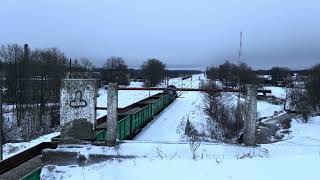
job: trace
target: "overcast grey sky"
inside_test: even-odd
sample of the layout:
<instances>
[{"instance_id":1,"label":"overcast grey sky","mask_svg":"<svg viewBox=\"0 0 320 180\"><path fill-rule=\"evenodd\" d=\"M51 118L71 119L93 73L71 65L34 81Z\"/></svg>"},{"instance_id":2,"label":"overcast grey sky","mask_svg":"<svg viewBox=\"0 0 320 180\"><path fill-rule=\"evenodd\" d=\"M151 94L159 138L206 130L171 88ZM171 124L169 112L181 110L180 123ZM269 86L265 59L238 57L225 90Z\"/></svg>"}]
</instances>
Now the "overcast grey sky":
<instances>
[{"instance_id":1,"label":"overcast grey sky","mask_svg":"<svg viewBox=\"0 0 320 180\"><path fill-rule=\"evenodd\" d=\"M320 0L314 0L188 0L53 0L0 0L0 44L11 43L30 44L31 48L38 48L57 47L64 51L68 57L74 58L84 56L91 58L99 67L108 56L122 56L130 66L138 66L145 60L152 57L159 58L169 66L177 65L184 66L205 67L212 64L218 64L227 59L236 62L239 46L239 32L243 31L243 61L255 68L269 68L273 66L286 66L296 69L304 68L320 62Z\"/></svg>"}]
</instances>

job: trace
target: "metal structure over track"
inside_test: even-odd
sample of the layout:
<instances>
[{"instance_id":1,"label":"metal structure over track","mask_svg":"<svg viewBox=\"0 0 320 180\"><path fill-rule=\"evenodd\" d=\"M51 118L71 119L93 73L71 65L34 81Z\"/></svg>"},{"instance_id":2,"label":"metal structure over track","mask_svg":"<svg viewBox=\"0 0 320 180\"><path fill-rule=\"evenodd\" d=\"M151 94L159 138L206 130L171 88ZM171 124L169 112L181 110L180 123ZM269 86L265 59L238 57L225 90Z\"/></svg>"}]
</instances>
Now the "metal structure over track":
<instances>
[{"instance_id":1,"label":"metal structure over track","mask_svg":"<svg viewBox=\"0 0 320 180\"><path fill-rule=\"evenodd\" d=\"M205 89L187 88L174 88L176 89L170 88L166 88L148 87L144 88L144 87L139 88L135 87L118 87L118 90L144 90L161 91L190 91L207 92L211 92L215 93L224 92L245 92L245 90L241 89L224 88L222 89ZM271 93L271 90L269 90L259 89L258 92L261 93Z\"/></svg>"}]
</instances>

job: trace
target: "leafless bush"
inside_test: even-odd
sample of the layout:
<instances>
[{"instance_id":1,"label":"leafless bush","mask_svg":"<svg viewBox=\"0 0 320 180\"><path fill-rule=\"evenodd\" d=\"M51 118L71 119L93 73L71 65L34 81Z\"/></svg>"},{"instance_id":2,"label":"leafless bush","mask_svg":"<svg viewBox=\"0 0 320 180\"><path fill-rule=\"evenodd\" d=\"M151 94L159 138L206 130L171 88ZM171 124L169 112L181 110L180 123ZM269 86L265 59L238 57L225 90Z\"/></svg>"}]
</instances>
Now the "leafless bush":
<instances>
[{"instance_id":1,"label":"leafless bush","mask_svg":"<svg viewBox=\"0 0 320 180\"><path fill-rule=\"evenodd\" d=\"M226 95L227 94L223 95L219 93L213 94L207 94L205 101L206 104L205 111L209 117L207 121L207 125L208 131L211 137L211 138L222 141L227 142L236 142L239 138L242 132L244 121L243 122L244 105L238 102L236 106L234 104L234 97Z\"/></svg>"},{"instance_id":2,"label":"leafless bush","mask_svg":"<svg viewBox=\"0 0 320 180\"><path fill-rule=\"evenodd\" d=\"M287 101L289 101L289 106L290 110L295 112L301 114L303 118L303 122L308 122L310 116L317 114L318 111L319 113L320 107L320 90L319 92L320 86L320 64L318 64L309 69L309 75L307 79L305 79L304 83L305 87L303 88L299 88L295 87L290 90L287 94Z\"/></svg>"},{"instance_id":3,"label":"leafless bush","mask_svg":"<svg viewBox=\"0 0 320 180\"><path fill-rule=\"evenodd\" d=\"M186 136L187 134L190 147L190 151L191 149L193 159L196 160L197 158L197 150L200 146L201 142L201 140L200 136L198 132L194 126L189 120L189 116L187 119L187 121L185 127L185 134Z\"/></svg>"},{"instance_id":4,"label":"leafless bush","mask_svg":"<svg viewBox=\"0 0 320 180\"><path fill-rule=\"evenodd\" d=\"M185 127L185 135L190 136L195 135L199 134L198 133L196 129L193 125L189 120L189 116L188 115L187 120Z\"/></svg>"},{"instance_id":5,"label":"leafless bush","mask_svg":"<svg viewBox=\"0 0 320 180\"><path fill-rule=\"evenodd\" d=\"M294 111L301 114L303 118L303 122L307 123L312 113L312 108L310 104L309 103L308 96L305 89L299 88L292 88L294 89L290 89L287 94L287 97L289 101L289 107L291 111Z\"/></svg>"},{"instance_id":6,"label":"leafless bush","mask_svg":"<svg viewBox=\"0 0 320 180\"><path fill-rule=\"evenodd\" d=\"M243 159L247 158L260 157L260 158L265 157L269 157L269 151L267 149L264 149L260 150L260 152L256 153L255 150L251 150L247 152L244 152L240 154L237 154L236 157L238 159Z\"/></svg>"},{"instance_id":7,"label":"leafless bush","mask_svg":"<svg viewBox=\"0 0 320 180\"><path fill-rule=\"evenodd\" d=\"M236 156L237 159L252 158L256 155L255 154L254 151L251 151L244 153L240 155L238 153Z\"/></svg>"},{"instance_id":8,"label":"leafless bush","mask_svg":"<svg viewBox=\"0 0 320 180\"><path fill-rule=\"evenodd\" d=\"M114 145L113 149L116 153L117 154L117 158L116 158L118 162L121 162L121 158L120 157L121 153L120 149L121 151L120 147L120 143L118 142L116 142L115 147Z\"/></svg>"},{"instance_id":9,"label":"leafless bush","mask_svg":"<svg viewBox=\"0 0 320 180\"><path fill-rule=\"evenodd\" d=\"M156 149L158 156L159 157L162 159L166 158L168 156L159 148L161 147L157 146Z\"/></svg>"},{"instance_id":10,"label":"leafless bush","mask_svg":"<svg viewBox=\"0 0 320 180\"><path fill-rule=\"evenodd\" d=\"M13 123L15 122L9 119L11 118L7 117L8 118L4 117L3 117L3 126L2 133L3 133L1 137L3 138L2 141L3 142L5 143L8 142L8 139L12 139L16 134L17 133L16 124Z\"/></svg>"},{"instance_id":11,"label":"leafless bush","mask_svg":"<svg viewBox=\"0 0 320 180\"><path fill-rule=\"evenodd\" d=\"M197 156L197 151L201 144L201 140L197 134L191 134L190 138L189 136L189 141L190 149L192 153L192 157L195 161L196 160L198 155Z\"/></svg>"}]
</instances>

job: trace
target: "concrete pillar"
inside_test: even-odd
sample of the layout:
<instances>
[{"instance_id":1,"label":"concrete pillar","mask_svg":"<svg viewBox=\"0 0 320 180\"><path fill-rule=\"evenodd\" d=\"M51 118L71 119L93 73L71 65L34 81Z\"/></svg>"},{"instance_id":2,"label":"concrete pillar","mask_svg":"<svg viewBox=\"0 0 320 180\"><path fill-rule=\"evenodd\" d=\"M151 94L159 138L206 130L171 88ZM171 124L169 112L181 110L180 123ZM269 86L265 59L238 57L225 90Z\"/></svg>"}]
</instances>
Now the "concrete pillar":
<instances>
[{"instance_id":1,"label":"concrete pillar","mask_svg":"<svg viewBox=\"0 0 320 180\"><path fill-rule=\"evenodd\" d=\"M246 94L245 101L245 110L244 129L244 142L246 146L255 146L256 144L256 139L255 135L256 131L257 109L257 98L256 100L257 94L257 86L248 84L245 87Z\"/></svg>"},{"instance_id":2,"label":"concrete pillar","mask_svg":"<svg viewBox=\"0 0 320 180\"><path fill-rule=\"evenodd\" d=\"M95 140L95 132L94 134L96 117L95 115L96 99L96 79L65 79L62 81L60 103L60 118L61 134L60 143L78 143L82 140Z\"/></svg>"},{"instance_id":3,"label":"concrete pillar","mask_svg":"<svg viewBox=\"0 0 320 180\"><path fill-rule=\"evenodd\" d=\"M116 145L117 132L117 128L118 114L117 110L118 104L118 89L117 91L118 85L115 83L109 83L107 89L107 112L106 135L106 143L108 146L112 146Z\"/></svg>"}]
</instances>

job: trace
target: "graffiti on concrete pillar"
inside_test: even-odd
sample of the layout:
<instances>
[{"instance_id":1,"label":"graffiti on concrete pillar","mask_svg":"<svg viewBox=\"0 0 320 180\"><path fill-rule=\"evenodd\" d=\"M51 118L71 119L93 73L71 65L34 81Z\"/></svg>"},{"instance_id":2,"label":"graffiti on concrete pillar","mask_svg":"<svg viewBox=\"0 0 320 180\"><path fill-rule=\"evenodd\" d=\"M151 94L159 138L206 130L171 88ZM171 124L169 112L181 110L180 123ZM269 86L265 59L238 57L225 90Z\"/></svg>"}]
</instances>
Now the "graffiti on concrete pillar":
<instances>
[{"instance_id":1,"label":"graffiti on concrete pillar","mask_svg":"<svg viewBox=\"0 0 320 180\"><path fill-rule=\"evenodd\" d=\"M87 106L87 102L86 101L82 99L82 92L79 90L75 92L75 95L73 100L71 102L70 100L69 106L73 108L87 107L85 106Z\"/></svg>"}]
</instances>

